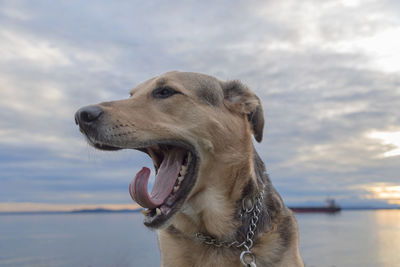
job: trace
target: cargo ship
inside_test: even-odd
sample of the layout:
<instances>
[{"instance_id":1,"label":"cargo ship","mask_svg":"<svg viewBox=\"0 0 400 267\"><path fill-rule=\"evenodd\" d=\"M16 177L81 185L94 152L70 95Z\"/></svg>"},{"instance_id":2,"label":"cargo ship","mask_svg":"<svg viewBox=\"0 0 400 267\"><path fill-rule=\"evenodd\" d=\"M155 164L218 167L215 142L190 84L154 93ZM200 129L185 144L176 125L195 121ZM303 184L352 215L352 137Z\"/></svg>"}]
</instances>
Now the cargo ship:
<instances>
[{"instance_id":1,"label":"cargo ship","mask_svg":"<svg viewBox=\"0 0 400 267\"><path fill-rule=\"evenodd\" d=\"M334 199L329 198L326 200L326 204L327 205L318 207L319 206L301 207L289 207L293 212L298 213L335 213L340 211L341 209L342 208L338 205L336 203Z\"/></svg>"}]
</instances>

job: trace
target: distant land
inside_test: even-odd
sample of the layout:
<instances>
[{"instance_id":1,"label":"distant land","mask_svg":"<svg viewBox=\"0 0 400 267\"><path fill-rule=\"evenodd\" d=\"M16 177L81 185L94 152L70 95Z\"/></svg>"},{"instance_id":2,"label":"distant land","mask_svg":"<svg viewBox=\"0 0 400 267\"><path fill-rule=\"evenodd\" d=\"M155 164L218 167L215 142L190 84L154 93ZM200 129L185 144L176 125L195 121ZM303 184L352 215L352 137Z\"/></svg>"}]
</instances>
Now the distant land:
<instances>
[{"instance_id":1,"label":"distant land","mask_svg":"<svg viewBox=\"0 0 400 267\"><path fill-rule=\"evenodd\" d=\"M84 209L68 211L14 211L16 212L10 211L4 212L0 212L0 215L24 215L37 214L35 215L41 214L45 215L50 214L48 215L57 214L83 214L87 213L91 214L96 213L123 213L140 212L140 209L119 209L121 210L107 209L100 208L98 209Z\"/></svg>"},{"instance_id":2,"label":"distant land","mask_svg":"<svg viewBox=\"0 0 400 267\"><path fill-rule=\"evenodd\" d=\"M139 209L121 209L117 210L113 209L114 210L109 209L100 208L96 209L86 209L74 210L67 213L125 213L134 212L138 212L141 210Z\"/></svg>"},{"instance_id":3,"label":"distant land","mask_svg":"<svg viewBox=\"0 0 400 267\"><path fill-rule=\"evenodd\" d=\"M107 209L100 208L98 209L83 209L68 211L15 211L17 212L10 211L4 212L0 212L0 215L39 215L66 214L84 214L107 213L132 213L140 212L140 209L119 209L121 210ZM400 206L390 207L378 207L356 206L352 207L350 206L348 207L343 207L340 209L345 210L396 210L400 209Z\"/></svg>"}]
</instances>

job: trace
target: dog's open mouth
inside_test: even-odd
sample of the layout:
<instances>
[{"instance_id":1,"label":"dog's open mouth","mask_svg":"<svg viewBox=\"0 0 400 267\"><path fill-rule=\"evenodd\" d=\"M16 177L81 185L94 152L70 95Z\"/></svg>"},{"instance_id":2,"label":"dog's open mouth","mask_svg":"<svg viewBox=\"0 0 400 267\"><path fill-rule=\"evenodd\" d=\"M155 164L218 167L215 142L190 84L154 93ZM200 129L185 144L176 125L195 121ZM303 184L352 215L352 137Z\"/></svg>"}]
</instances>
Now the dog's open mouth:
<instances>
[{"instance_id":1,"label":"dog's open mouth","mask_svg":"<svg viewBox=\"0 0 400 267\"><path fill-rule=\"evenodd\" d=\"M155 228L159 227L169 220L182 206L190 192L195 182L197 170L196 165L197 157L194 149L186 143L178 141L166 141L162 142L153 142L146 146L141 146L136 149L146 153L152 158L155 169L156 175L154 184L150 193L148 191L148 183L150 175L150 169L144 166L137 174L129 186L129 191L132 199L145 209L141 210L145 217L144 225ZM92 143L94 147L103 150L117 150L121 148L98 143Z\"/></svg>"},{"instance_id":2,"label":"dog's open mouth","mask_svg":"<svg viewBox=\"0 0 400 267\"><path fill-rule=\"evenodd\" d=\"M154 145L145 149L152 159L156 170L155 182L149 195L147 188L148 181L150 174L150 170L144 166L136 175L130 186L130 193L133 199L141 206L146 209L141 213L146 215L145 224L150 226L154 223L159 224L170 218L180 207L191 189L191 181L194 181L192 164L193 160L192 152L183 148L169 145Z\"/></svg>"}]
</instances>

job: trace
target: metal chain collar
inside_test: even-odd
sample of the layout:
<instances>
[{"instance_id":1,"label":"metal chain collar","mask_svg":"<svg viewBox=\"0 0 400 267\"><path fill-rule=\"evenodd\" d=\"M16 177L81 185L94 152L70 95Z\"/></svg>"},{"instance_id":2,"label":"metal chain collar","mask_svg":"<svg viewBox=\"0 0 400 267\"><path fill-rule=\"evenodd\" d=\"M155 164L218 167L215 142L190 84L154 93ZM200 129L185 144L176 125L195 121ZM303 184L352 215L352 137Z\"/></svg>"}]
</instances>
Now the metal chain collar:
<instances>
[{"instance_id":1,"label":"metal chain collar","mask_svg":"<svg viewBox=\"0 0 400 267\"><path fill-rule=\"evenodd\" d=\"M264 196L264 190L262 190L257 196L250 207L246 206L247 197L242 200L242 208L240 212L240 217L244 218L246 214L251 214L250 223L246 233L246 238L242 243L236 240L232 241L219 241L215 238L211 236L203 234L199 232L195 234L195 238L204 243L210 245L217 247L222 247L229 248L233 247L238 248L244 248L240 255L240 260L243 266L250 267L256 267L255 256L251 251L254 243L254 238L260 213L261 213L262 203Z\"/></svg>"}]
</instances>

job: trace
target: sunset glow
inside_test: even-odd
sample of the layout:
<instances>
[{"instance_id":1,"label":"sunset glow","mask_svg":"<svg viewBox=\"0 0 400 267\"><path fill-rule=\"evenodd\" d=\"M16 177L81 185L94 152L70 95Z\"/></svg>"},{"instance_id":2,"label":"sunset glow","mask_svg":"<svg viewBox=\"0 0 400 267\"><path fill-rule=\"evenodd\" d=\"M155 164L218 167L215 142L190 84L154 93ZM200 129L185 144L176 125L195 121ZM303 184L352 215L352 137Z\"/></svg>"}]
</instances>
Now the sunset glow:
<instances>
[{"instance_id":1,"label":"sunset glow","mask_svg":"<svg viewBox=\"0 0 400 267\"><path fill-rule=\"evenodd\" d=\"M368 199L377 199L387 201L387 203L392 204L400 204L400 185L395 184L377 183L379 184L368 185L364 187L364 190L368 191L368 195L365 197Z\"/></svg>"}]
</instances>

